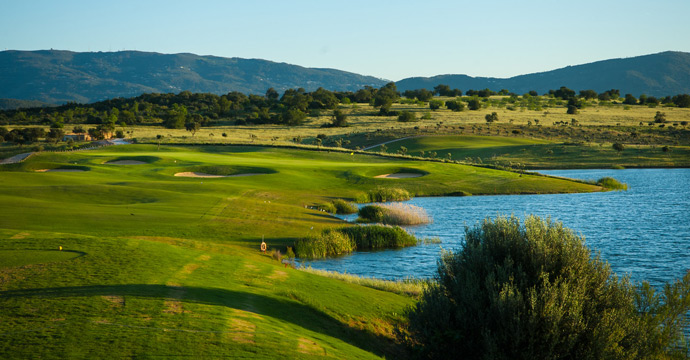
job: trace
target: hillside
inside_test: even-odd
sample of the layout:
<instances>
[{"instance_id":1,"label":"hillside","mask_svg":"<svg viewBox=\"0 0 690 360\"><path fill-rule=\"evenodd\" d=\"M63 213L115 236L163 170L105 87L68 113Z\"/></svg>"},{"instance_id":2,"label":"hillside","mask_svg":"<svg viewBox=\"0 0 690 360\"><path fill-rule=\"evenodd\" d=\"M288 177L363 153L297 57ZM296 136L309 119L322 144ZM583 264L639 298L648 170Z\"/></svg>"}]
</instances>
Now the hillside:
<instances>
[{"instance_id":1,"label":"hillside","mask_svg":"<svg viewBox=\"0 0 690 360\"><path fill-rule=\"evenodd\" d=\"M401 80L395 83L400 91L423 88L431 89L438 84L445 84L464 91L470 89L477 90L487 88L496 91L504 89L520 94L535 90L541 94L551 89L557 89L562 86L577 90L591 89L600 92L612 89L619 89L622 94L631 93L637 97L641 94L660 97L685 93L690 93L690 53L668 52L622 59L612 59L558 69L545 72L523 75L507 78L472 77L465 75L440 75L432 77L414 77Z\"/></svg>"},{"instance_id":2,"label":"hillside","mask_svg":"<svg viewBox=\"0 0 690 360\"><path fill-rule=\"evenodd\" d=\"M56 104L72 101L84 103L118 97L131 97L146 93L178 93L182 91L222 94L232 91L261 94L272 87L281 92L286 89L302 87L309 91L322 87L331 90L357 90L367 85L379 87L385 84L385 80L332 69L307 68L299 66L256 59L228 58L187 54L165 54L133 51L80 53L67 51L48 50L44 51L0 51L0 98L35 100Z\"/></svg>"}]
</instances>

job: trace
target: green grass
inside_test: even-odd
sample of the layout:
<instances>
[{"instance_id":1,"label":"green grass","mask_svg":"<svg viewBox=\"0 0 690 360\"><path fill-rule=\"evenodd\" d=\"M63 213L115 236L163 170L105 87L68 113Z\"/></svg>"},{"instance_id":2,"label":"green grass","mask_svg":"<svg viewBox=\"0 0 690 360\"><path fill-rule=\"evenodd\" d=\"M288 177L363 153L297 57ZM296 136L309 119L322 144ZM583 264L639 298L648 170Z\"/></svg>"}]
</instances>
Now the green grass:
<instances>
[{"instance_id":1,"label":"green grass","mask_svg":"<svg viewBox=\"0 0 690 360\"><path fill-rule=\"evenodd\" d=\"M82 253L74 251L61 251L57 249L47 250L36 249L34 250L0 250L0 269L36 264L40 264L54 262L70 260L83 255Z\"/></svg>"},{"instance_id":2,"label":"green grass","mask_svg":"<svg viewBox=\"0 0 690 360\"><path fill-rule=\"evenodd\" d=\"M337 199L354 199L375 189L396 188L417 196L450 194L463 191L475 194L551 193L600 191L601 187L554 178L526 175L462 165L344 153L249 146L186 146L128 145L88 151L38 154L19 164L0 166L0 252L19 251L25 260L0 267L0 358L114 358L186 355L191 357L330 358L397 358L402 355L391 334L405 307L413 304L411 298L284 267L269 255L274 249L283 252L298 239L325 229L347 226L343 221L310 207ZM271 173L248 177L204 178L180 178L173 174L199 167L261 168ZM415 169L428 175L407 179L376 179L376 175L391 173L401 168ZM88 167L86 172L37 172L33 170L71 166ZM106 163L116 159L144 159L145 165L117 166ZM268 255L259 254L259 245L263 237L269 245ZM84 255L67 259L57 257L76 253Z\"/></svg>"}]
</instances>

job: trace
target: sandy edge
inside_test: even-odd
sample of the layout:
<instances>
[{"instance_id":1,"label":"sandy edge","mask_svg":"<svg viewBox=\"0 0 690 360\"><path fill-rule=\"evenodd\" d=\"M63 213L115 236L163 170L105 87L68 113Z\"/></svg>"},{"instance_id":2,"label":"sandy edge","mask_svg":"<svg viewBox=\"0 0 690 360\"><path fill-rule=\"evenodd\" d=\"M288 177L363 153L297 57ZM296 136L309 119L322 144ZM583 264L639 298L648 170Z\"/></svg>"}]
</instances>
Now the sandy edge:
<instances>
[{"instance_id":1,"label":"sandy edge","mask_svg":"<svg viewBox=\"0 0 690 360\"><path fill-rule=\"evenodd\" d=\"M107 162L104 164L113 165L139 165L148 164L145 162L134 160L116 160L118 161L113 161Z\"/></svg>"},{"instance_id":2,"label":"sandy edge","mask_svg":"<svg viewBox=\"0 0 690 360\"><path fill-rule=\"evenodd\" d=\"M376 176L373 177L376 178L390 178L394 179L411 178L421 177L425 174L415 173L395 173L393 174L384 174Z\"/></svg>"},{"instance_id":3,"label":"sandy edge","mask_svg":"<svg viewBox=\"0 0 690 360\"><path fill-rule=\"evenodd\" d=\"M35 170L35 172L85 172L85 170L77 169L38 169L40 170Z\"/></svg>"},{"instance_id":4,"label":"sandy edge","mask_svg":"<svg viewBox=\"0 0 690 360\"><path fill-rule=\"evenodd\" d=\"M178 173L175 173L174 176L183 177L206 178L212 178L235 177L239 177L259 175L265 175L262 173L249 173L230 175L213 175L204 173L196 172L182 172Z\"/></svg>"}]
</instances>

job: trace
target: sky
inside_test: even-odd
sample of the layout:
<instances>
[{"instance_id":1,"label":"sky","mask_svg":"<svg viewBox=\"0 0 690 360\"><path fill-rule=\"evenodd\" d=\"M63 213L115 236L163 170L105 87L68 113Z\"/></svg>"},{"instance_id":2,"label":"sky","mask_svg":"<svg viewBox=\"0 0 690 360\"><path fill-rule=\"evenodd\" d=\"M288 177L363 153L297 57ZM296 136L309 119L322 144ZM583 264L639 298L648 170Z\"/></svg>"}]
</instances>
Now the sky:
<instances>
[{"instance_id":1,"label":"sky","mask_svg":"<svg viewBox=\"0 0 690 360\"><path fill-rule=\"evenodd\" d=\"M263 59L308 67L331 68L397 81L407 77L458 74L504 78L608 59L638 56L671 50L690 52L690 0L626 1L530 1L396 0L307 1L199 0L194 1L120 0L116 1L72 0L0 0L0 50L31 50L56 49L82 52L132 50Z\"/></svg>"}]
</instances>

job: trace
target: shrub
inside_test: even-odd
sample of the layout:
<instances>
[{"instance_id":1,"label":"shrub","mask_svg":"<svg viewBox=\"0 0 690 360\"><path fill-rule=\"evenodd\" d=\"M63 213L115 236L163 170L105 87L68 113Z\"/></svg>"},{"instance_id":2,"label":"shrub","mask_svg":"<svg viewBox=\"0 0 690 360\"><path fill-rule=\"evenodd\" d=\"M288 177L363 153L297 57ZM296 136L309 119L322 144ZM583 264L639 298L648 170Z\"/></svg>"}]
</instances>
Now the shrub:
<instances>
[{"instance_id":1,"label":"shrub","mask_svg":"<svg viewBox=\"0 0 690 360\"><path fill-rule=\"evenodd\" d=\"M350 214L357 213L358 209L357 206L352 203L346 201L341 199L337 199L332 201L332 203L335 209L335 213L338 214Z\"/></svg>"},{"instance_id":2,"label":"shrub","mask_svg":"<svg viewBox=\"0 0 690 360\"><path fill-rule=\"evenodd\" d=\"M412 205L399 203L393 203L395 204L370 205L363 207L359 212L360 217L357 221L364 222L377 222L385 224L398 225L416 225L429 223L430 219L423 208Z\"/></svg>"},{"instance_id":3,"label":"shrub","mask_svg":"<svg viewBox=\"0 0 690 360\"><path fill-rule=\"evenodd\" d=\"M417 120L416 116L413 112L407 111L402 111L398 117L398 121L401 122L410 122L415 121Z\"/></svg>"},{"instance_id":4,"label":"shrub","mask_svg":"<svg viewBox=\"0 0 690 360\"><path fill-rule=\"evenodd\" d=\"M273 259L280 262L282 258L282 256L280 250L277 250L277 249L273 251L272 254Z\"/></svg>"},{"instance_id":5,"label":"shrub","mask_svg":"<svg viewBox=\"0 0 690 360\"><path fill-rule=\"evenodd\" d=\"M396 248L417 245L419 241L415 236L410 234L403 229L397 226L370 225L368 226L354 226L341 228L338 231L348 236L355 245L357 250L368 249Z\"/></svg>"},{"instance_id":6,"label":"shrub","mask_svg":"<svg viewBox=\"0 0 690 360\"><path fill-rule=\"evenodd\" d=\"M296 255L301 258L311 259L316 258L322 258L327 256L340 255L349 253L355 250L355 245L349 237L341 232L328 229L317 235L310 235L305 238L301 238L296 241L294 245Z\"/></svg>"},{"instance_id":7,"label":"shrub","mask_svg":"<svg viewBox=\"0 0 690 360\"><path fill-rule=\"evenodd\" d=\"M619 182L619 181L613 178L609 177L605 177L598 180L597 179L596 185L598 185L605 188L613 190L627 190L627 184Z\"/></svg>"},{"instance_id":8,"label":"shrub","mask_svg":"<svg viewBox=\"0 0 690 360\"><path fill-rule=\"evenodd\" d=\"M409 322L408 328L395 331L399 338L414 349L420 358L454 358L461 353L465 358L507 359L545 359L549 358L594 359L670 358L666 355L686 356L688 343L681 343L684 315L690 308L690 272L682 280L666 286L663 296L656 295L647 283L637 288L626 278L618 279L598 256L592 257L583 240L561 224L529 216L522 226L516 217L500 217L466 230L466 241L458 253L446 252L439 262L435 280L424 290L419 302L406 312Z\"/></svg>"}]
</instances>

